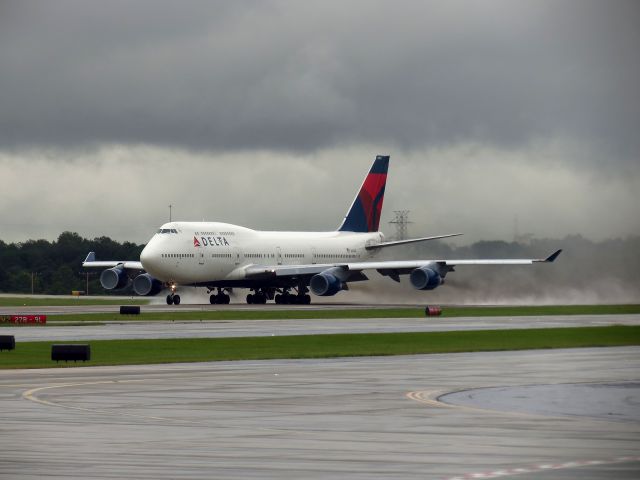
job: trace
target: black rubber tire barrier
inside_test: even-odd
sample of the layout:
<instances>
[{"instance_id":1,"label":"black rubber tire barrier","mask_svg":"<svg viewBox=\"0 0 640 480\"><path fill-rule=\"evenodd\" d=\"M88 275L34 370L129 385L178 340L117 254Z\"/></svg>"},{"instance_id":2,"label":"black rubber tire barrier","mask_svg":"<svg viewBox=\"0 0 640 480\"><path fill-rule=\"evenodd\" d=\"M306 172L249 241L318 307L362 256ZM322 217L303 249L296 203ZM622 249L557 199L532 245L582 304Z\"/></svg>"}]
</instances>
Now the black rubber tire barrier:
<instances>
[{"instance_id":1,"label":"black rubber tire barrier","mask_svg":"<svg viewBox=\"0 0 640 480\"><path fill-rule=\"evenodd\" d=\"M10 335L0 335L0 351L7 350L14 350L15 348L15 337Z\"/></svg>"},{"instance_id":2,"label":"black rubber tire barrier","mask_svg":"<svg viewBox=\"0 0 640 480\"><path fill-rule=\"evenodd\" d=\"M120 314L127 315L139 315L140 313L140 306L120 306Z\"/></svg>"},{"instance_id":3,"label":"black rubber tire barrier","mask_svg":"<svg viewBox=\"0 0 640 480\"><path fill-rule=\"evenodd\" d=\"M53 344L51 351L51 361L89 361L91 357L90 344Z\"/></svg>"}]
</instances>

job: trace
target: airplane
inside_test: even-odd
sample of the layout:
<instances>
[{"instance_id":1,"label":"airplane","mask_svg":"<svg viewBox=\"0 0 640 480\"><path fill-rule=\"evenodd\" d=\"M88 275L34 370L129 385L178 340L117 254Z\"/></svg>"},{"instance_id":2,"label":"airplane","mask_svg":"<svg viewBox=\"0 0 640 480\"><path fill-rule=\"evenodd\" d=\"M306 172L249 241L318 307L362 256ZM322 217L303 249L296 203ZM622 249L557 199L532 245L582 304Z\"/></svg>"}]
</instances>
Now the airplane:
<instances>
[{"instance_id":1,"label":"airplane","mask_svg":"<svg viewBox=\"0 0 640 480\"><path fill-rule=\"evenodd\" d=\"M168 288L167 305L179 305L181 300L178 291L180 286L206 287L211 304L230 304L230 292L238 288L251 290L246 297L247 304L263 304L272 299L278 304L310 304L310 292L319 297L331 296L348 289L350 283L369 280L365 272L374 271L397 282L401 275L409 275L410 284L417 290L433 290L444 283L446 275L457 267L467 265L527 265L553 262L563 250L558 250L544 259L493 259L459 260L435 259L400 260L376 260L377 254L386 248L462 235L458 233L393 241L386 241L379 228L390 156L377 155L344 219L336 231L314 232L259 231L240 226L217 222L170 222L162 225L141 252L139 261L97 261L95 252L90 252L81 266L88 268L107 268L100 274L100 282L106 290L116 290L126 287L132 280L134 293L143 296L155 295Z\"/></svg>"}]
</instances>

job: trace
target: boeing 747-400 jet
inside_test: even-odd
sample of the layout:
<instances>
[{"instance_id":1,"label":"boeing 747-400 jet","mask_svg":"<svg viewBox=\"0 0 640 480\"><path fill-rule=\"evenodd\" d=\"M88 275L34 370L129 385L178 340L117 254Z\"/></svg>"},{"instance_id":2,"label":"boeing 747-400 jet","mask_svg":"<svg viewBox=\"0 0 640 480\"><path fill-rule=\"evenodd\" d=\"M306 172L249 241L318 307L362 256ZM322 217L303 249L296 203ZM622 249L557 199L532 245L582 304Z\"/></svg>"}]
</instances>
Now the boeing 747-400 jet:
<instances>
[{"instance_id":1,"label":"boeing 747-400 jet","mask_svg":"<svg viewBox=\"0 0 640 480\"><path fill-rule=\"evenodd\" d=\"M105 290L123 289L132 279L134 292L139 295L155 295L168 288L167 304L180 304L179 287L184 286L207 287L211 304L224 304L230 301L229 290L237 288L250 289L246 303L263 304L271 299L280 304L310 304L309 291L318 296L332 296L347 288L350 282L369 280L365 273L373 270L399 283L401 275L409 275L411 285L417 290L432 290L444 283L446 275L460 265L527 265L539 262L553 262L562 250L557 251L545 259L494 259L460 260L431 259L376 261L375 257L383 248L461 235L453 234L386 242L382 233L378 231L390 156L377 156L340 227L332 232L302 232L258 231L231 224L215 222L172 222L162 225L143 250L138 261L96 261L95 252L90 252L82 267L107 268L101 273L100 281Z\"/></svg>"}]
</instances>

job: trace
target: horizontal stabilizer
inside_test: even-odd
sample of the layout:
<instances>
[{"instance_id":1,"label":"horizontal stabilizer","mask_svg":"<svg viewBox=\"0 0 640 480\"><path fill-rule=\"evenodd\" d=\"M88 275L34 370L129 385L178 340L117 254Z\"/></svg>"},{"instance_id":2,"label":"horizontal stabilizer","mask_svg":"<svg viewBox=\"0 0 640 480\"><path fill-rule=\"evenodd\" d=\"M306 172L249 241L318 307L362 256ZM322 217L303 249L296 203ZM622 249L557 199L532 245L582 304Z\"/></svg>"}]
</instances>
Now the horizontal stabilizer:
<instances>
[{"instance_id":1,"label":"horizontal stabilizer","mask_svg":"<svg viewBox=\"0 0 640 480\"><path fill-rule=\"evenodd\" d=\"M402 240L387 242L371 245L367 245L365 248L368 250L372 250L387 247L413 243L440 239L463 235L462 233L457 233L455 234L449 234L436 236L416 238L412 239Z\"/></svg>"},{"instance_id":2,"label":"horizontal stabilizer","mask_svg":"<svg viewBox=\"0 0 640 480\"><path fill-rule=\"evenodd\" d=\"M140 261L115 260L101 261L97 261L95 252L90 252L87 256L82 264L82 268L109 268L114 267L119 265L126 270L138 270L143 271L144 269Z\"/></svg>"}]
</instances>

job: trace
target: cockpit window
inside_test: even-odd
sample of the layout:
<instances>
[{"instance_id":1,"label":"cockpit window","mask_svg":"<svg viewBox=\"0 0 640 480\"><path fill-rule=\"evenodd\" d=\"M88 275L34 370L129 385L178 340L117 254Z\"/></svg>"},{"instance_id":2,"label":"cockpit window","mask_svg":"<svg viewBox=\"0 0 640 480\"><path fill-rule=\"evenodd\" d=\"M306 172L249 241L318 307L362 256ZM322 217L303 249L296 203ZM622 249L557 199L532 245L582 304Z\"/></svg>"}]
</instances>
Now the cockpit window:
<instances>
[{"instance_id":1,"label":"cockpit window","mask_svg":"<svg viewBox=\"0 0 640 480\"><path fill-rule=\"evenodd\" d=\"M171 233L176 234L178 233L177 229L162 229L162 228L158 230L157 233L162 234L169 234Z\"/></svg>"}]
</instances>

